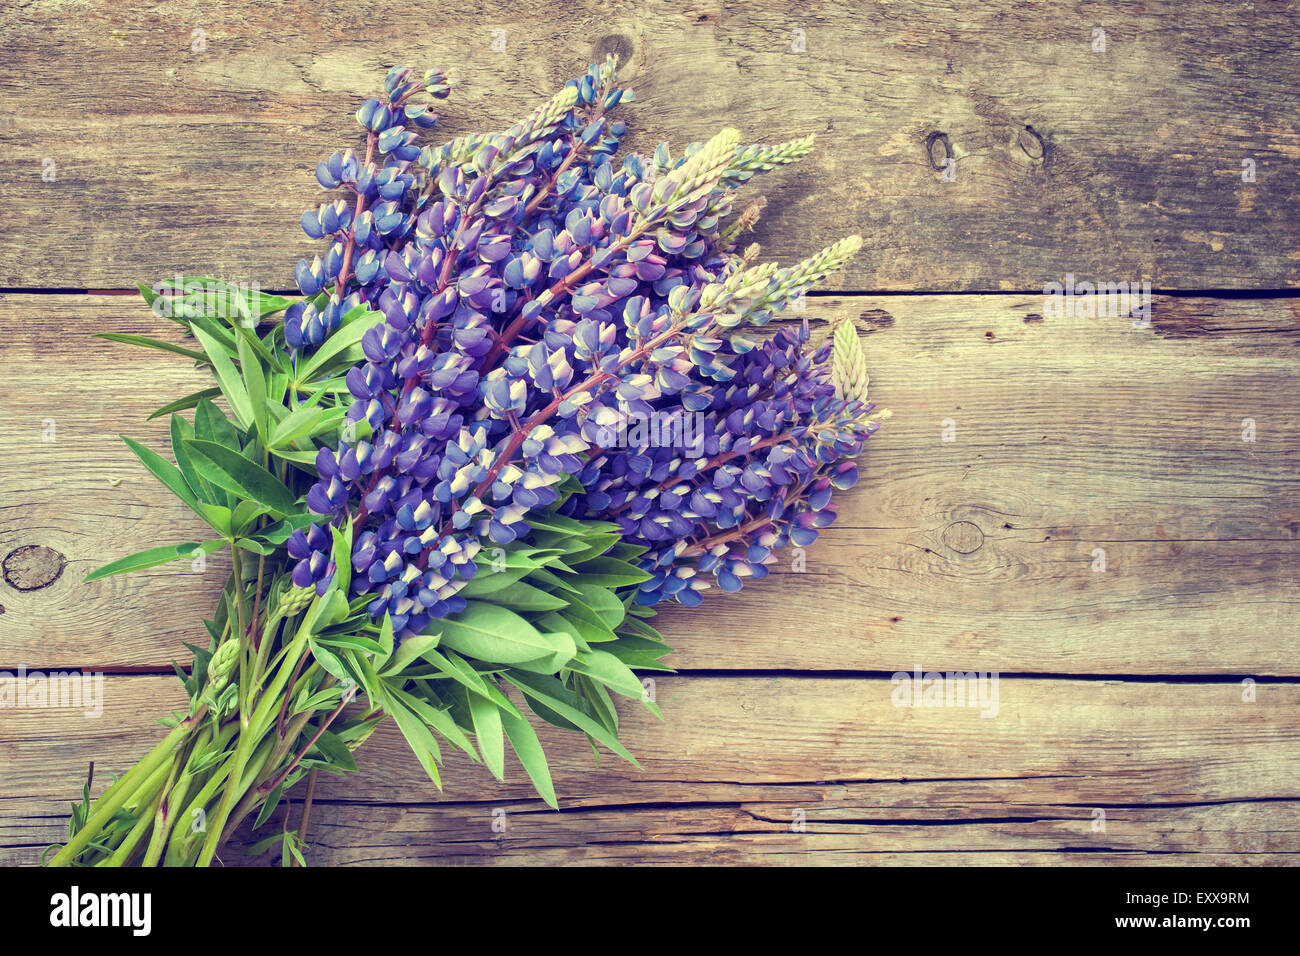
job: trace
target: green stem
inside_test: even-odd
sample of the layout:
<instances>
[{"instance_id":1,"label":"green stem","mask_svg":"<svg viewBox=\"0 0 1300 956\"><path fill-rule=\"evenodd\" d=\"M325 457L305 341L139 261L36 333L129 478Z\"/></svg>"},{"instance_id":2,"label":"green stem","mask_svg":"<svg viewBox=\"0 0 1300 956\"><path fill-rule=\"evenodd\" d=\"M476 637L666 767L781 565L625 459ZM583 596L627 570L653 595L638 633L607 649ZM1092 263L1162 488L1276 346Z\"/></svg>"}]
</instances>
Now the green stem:
<instances>
[{"instance_id":1,"label":"green stem","mask_svg":"<svg viewBox=\"0 0 1300 956\"><path fill-rule=\"evenodd\" d=\"M138 808L139 816L135 824L114 853L105 861L98 865L117 868L124 866L134 854L136 848L145 833L153 823L155 807L162 797L162 786L171 769L168 764L162 764L146 781L139 792L142 798Z\"/></svg>"},{"instance_id":2,"label":"green stem","mask_svg":"<svg viewBox=\"0 0 1300 956\"><path fill-rule=\"evenodd\" d=\"M105 792L95 804L95 808L83 827L50 860L50 866L70 866L85 848L98 834L100 830L140 787L160 766L164 767L173 750L193 727L193 717L181 722L144 758L129 770Z\"/></svg>"},{"instance_id":3,"label":"green stem","mask_svg":"<svg viewBox=\"0 0 1300 956\"><path fill-rule=\"evenodd\" d=\"M291 651L276 673L275 679L267 687L254 713L241 715L239 739L231 764L231 769L215 819L209 822L208 832L198 859L198 866L209 865L221 841L224 828L238 797L242 796L241 785L245 769L259 738L265 731L267 722L289 677L289 661L305 651L309 636L305 620L290 646Z\"/></svg>"}]
</instances>

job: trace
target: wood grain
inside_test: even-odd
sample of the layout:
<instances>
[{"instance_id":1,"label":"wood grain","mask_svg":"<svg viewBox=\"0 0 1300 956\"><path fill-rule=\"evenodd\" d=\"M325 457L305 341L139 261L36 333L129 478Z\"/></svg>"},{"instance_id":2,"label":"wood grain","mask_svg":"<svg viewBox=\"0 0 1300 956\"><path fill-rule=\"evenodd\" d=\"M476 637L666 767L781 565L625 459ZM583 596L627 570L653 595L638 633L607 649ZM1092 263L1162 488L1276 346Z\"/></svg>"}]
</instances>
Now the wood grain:
<instances>
[{"instance_id":1,"label":"wood grain","mask_svg":"<svg viewBox=\"0 0 1300 956\"><path fill-rule=\"evenodd\" d=\"M543 728L563 811L548 811L532 794L523 773L509 757L505 785L463 758L448 761L445 793L436 793L398 735L385 727L359 753L360 775L318 781L314 863L605 863L618 861L764 863L1297 863L1300 796L1300 689L1292 684L1260 684L1251 703L1237 684L1001 679L996 717L984 718L977 709L896 707L889 679L667 677L656 684L664 724L634 706L624 708L624 740L643 763L641 771L608 755L598 769L581 739ZM91 719L74 710L0 710L0 863L30 863L62 831L67 803L77 795L90 757L102 782L123 769L162 734L155 717L184 701L174 678L106 677L103 716ZM232 846L226 863L243 862ZM492 830L504 812L505 832Z\"/></svg>"},{"instance_id":2,"label":"wood grain","mask_svg":"<svg viewBox=\"0 0 1300 956\"><path fill-rule=\"evenodd\" d=\"M847 316L865 337L874 398L896 413L872 442L835 526L760 584L660 618L681 674L656 681L665 723L627 707L624 738L644 769L606 757L597 768L582 741L544 730L563 812L546 810L511 759L505 783L453 756L439 795L390 727L365 747L358 776L320 781L312 835L314 864L1041 864L1300 864L1300 679L1294 647L1300 615L1300 297L1300 5L1119 0L816 2L542 0L528 5L413 0L400 16L376 0L322 4L179 0L36 0L0 10L0 237L0 358L0 669L142 670L104 676L104 711L0 707L0 864L31 864L61 834L91 759L99 791L162 735L156 719L184 702L176 679L157 675L195 639L229 566L221 555L85 585L86 572L129 551L205 537L205 529L145 473L116 436L165 447L166 423L142 421L155 406L210 382L182 359L92 340L94 330L175 335L135 299L78 293L198 273L288 289L295 260L320 250L296 225L320 195L310 172L320 157L357 142L351 114L394 62L448 68L461 82L443 110L442 136L508 125L591 61L617 51L639 99L626 110L630 150L701 139L727 124L760 143L817 133L815 155L746 189L772 199L756 235L768 256L789 262L848 232L864 234L864 252L806 312L817 330ZM894 707L893 672L996 671L999 709ZM1122 311L1062 318L1036 290L1069 277L1101 283L1149 279L1159 292L1144 328ZM243 832L224 862L243 863Z\"/></svg>"},{"instance_id":3,"label":"wood grain","mask_svg":"<svg viewBox=\"0 0 1300 956\"><path fill-rule=\"evenodd\" d=\"M451 69L463 82L443 111L446 135L507 125L593 60L618 51L640 99L627 110L635 149L705 138L726 123L765 143L816 132L820 150L797 170L768 176L772 205L758 237L772 255L788 261L851 231L864 233L867 248L841 281L843 290L1033 290L1071 273L1100 282L1147 278L1167 289L1294 287L1300 279L1300 130L1300 8L1291 3L1069 2L1033 5L1016 0L780 3L549 0L531 5L417 1L404 6L400 28L377 0L319 4L181 0L161 7L132 0L37 1L0 13L7 68L0 80L0 234L17 237L0 260L0 287L127 288L181 271L290 287L293 262L317 249L297 229L300 212L318 199L311 171L319 159L355 140L352 114L394 61ZM937 167L955 161L953 182Z\"/></svg>"},{"instance_id":4,"label":"wood grain","mask_svg":"<svg viewBox=\"0 0 1300 956\"><path fill-rule=\"evenodd\" d=\"M807 316L819 326L847 315L862 328L877 400L897 411L869 445L858 487L843 495L841 518L806 554L789 553L772 578L734 595L712 595L698 613L669 609L661 620L680 669L896 671L917 667L1031 673L1297 675L1292 639L1300 614L1300 403L1295 348L1300 339L1300 300L1156 297L1150 329L1135 329L1128 318L1045 318L1042 298L1006 295L854 297L809 299ZM28 592L0 584L0 665L164 668L188 657L181 642L202 640L200 623L229 569L218 555L198 571L186 562L85 585L87 571L136 549L202 538L205 528L140 467L116 436L120 431L166 451L165 425L141 421L155 405L208 384L183 358L105 343L86 334L92 328L169 336L172 332L137 301L120 297L11 295L0 299L0 381L40 380L41 388L10 390L0 437L0 557L35 544L66 557L67 569L49 586ZM41 441L46 419L53 419L55 441ZM1243 420L1254 421L1254 442L1243 441Z\"/></svg>"}]
</instances>

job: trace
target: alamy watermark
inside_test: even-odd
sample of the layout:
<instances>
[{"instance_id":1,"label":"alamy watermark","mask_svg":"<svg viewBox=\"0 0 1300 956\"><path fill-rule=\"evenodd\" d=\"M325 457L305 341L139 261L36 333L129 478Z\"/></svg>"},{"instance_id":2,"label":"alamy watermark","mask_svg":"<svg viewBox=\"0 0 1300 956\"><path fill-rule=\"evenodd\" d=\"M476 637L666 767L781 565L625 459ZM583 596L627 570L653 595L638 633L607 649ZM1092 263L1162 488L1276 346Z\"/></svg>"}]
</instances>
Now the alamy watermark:
<instances>
[{"instance_id":1,"label":"alamy watermark","mask_svg":"<svg viewBox=\"0 0 1300 956\"><path fill-rule=\"evenodd\" d=\"M186 278L178 274L171 280L161 280L153 285L152 290L156 297L149 306L158 317L173 319L192 312L228 320L240 320L246 326L251 327L256 324L261 293L260 285L250 281L212 283Z\"/></svg>"},{"instance_id":2,"label":"alamy watermark","mask_svg":"<svg viewBox=\"0 0 1300 956\"><path fill-rule=\"evenodd\" d=\"M103 673L27 671L23 666L16 672L0 671L0 708L48 708L81 709L86 717L98 718L103 714Z\"/></svg>"},{"instance_id":3,"label":"alamy watermark","mask_svg":"<svg viewBox=\"0 0 1300 956\"><path fill-rule=\"evenodd\" d=\"M686 413L675 411L671 412L653 412L648 415L631 414L617 425L602 425L597 431L597 442L601 447L638 448L646 447L678 449L696 458L702 454L706 423L703 412Z\"/></svg>"},{"instance_id":4,"label":"alamy watermark","mask_svg":"<svg viewBox=\"0 0 1300 956\"><path fill-rule=\"evenodd\" d=\"M896 707L928 708L933 707L978 707L981 711L980 717L996 717L998 712L998 672L925 672L918 666L912 674L897 672L892 675L891 683L895 685L890 700Z\"/></svg>"},{"instance_id":5,"label":"alamy watermark","mask_svg":"<svg viewBox=\"0 0 1300 956\"><path fill-rule=\"evenodd\" d=\"M1146 328L1151 326L1151 306L1152 288L1149 280L1138 281L1102 282L1077 281L1073 273L1068 273L1064 282L1048 282L1043 289L1044 301L1043 314L1045 318L1113 318L1134 317L1134 327Z\"/></svg>"}]
</instances>

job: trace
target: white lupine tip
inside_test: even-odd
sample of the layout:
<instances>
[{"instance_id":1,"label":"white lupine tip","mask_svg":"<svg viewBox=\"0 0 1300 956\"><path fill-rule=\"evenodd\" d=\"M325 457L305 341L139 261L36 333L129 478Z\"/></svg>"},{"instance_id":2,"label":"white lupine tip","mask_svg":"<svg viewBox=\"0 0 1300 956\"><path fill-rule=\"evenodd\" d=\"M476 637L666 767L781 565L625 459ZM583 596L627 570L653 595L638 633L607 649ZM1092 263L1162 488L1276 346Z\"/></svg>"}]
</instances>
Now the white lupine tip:
<instances>
[{"instance_id":1,"label":"white lupine tip","mask_svg":"<svg viewBox=\"0 0 1300 956\"><path fill-rule=\"evenodd\" d=\"M840 323L834 332L831 362L831 379L838 399L865 403L867 399L869 379L866 368L865 357L857 331L852 322L847 320Z\"/></svg>"}]
</instances>

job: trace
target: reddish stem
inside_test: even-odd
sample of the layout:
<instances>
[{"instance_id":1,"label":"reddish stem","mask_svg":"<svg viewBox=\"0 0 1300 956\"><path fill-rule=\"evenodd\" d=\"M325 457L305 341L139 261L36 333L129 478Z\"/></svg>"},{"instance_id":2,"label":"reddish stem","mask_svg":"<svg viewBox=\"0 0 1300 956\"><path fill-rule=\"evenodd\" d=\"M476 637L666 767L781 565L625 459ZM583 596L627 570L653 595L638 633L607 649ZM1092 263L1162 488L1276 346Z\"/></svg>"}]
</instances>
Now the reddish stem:
<instances>
[{"instance_id":1,"label":"reddish stem","mask_svg":"<svg viewBox=\"0 0 1300 956\"><path fill-rule=\"evenodd\" d=\"M355 245L354 233L356 222L366 209L366 196L358 192L353 218L353 225L349 230L345 241L343 257L336 286L336 297L342 302ZM372 161L377 142L377 134L372 131L367 136L367 149L364 164L367 168Z\"/></svg>"}]
</instances>

